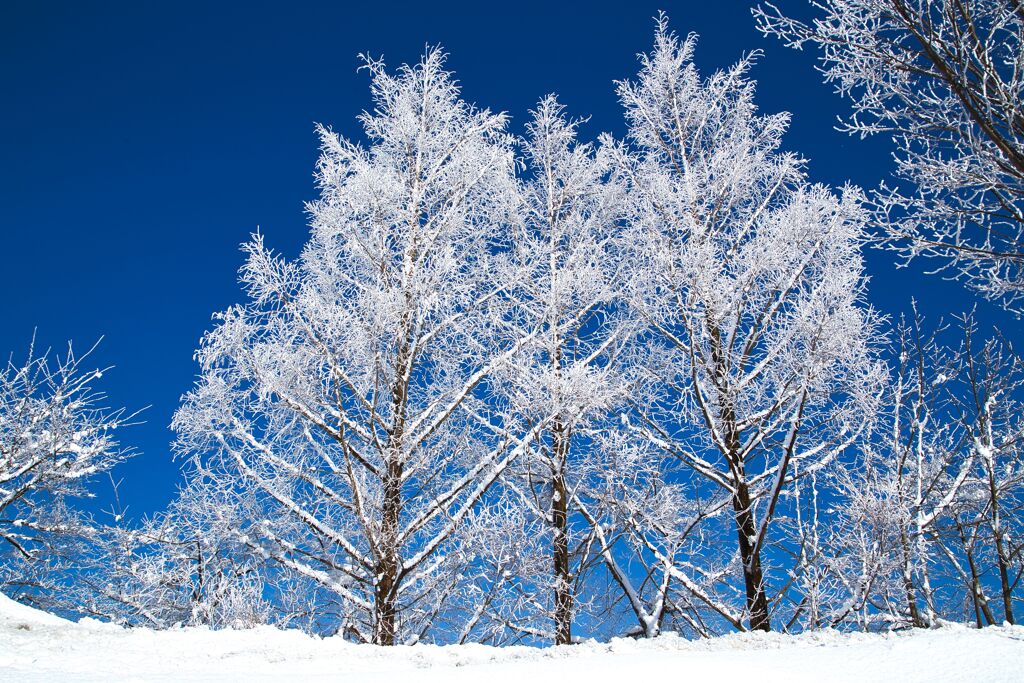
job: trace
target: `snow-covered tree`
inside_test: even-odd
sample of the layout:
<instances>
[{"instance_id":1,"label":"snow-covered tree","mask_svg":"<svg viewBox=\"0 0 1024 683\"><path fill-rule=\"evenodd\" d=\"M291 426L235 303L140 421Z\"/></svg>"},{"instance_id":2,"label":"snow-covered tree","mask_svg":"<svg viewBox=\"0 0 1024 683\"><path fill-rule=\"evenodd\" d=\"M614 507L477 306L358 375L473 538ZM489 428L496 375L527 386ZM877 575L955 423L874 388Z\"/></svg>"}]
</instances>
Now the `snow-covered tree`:
<instances>
[{"instance_id":1,"label":"snow-covered tree","mask_svg":"<svg viewBox=\"0 0 1024 683\"><path fill-rule=\"evenodd\" d=\"M255 503L234 491L224 491L216 481L190 471L187 484L167 509L134 525L128 525L123 512L115 510L115 524L99 528L77 563L75 581L66 589L65 609L127 625L161 629L183 625L201 625L213 627L249 627L271 621L270 585L275 574L264 570L262 559L245 546L235 530L254 514L245 505Z\"/></svg>"},{"instance_id":2,"label":"snow-covered tree","mask_svg":"<svg viewBox=\"0 0 1024 683\"><path fill-rule=\"evenodd\" d=\"M983 578L985 570L980 561L987 555L995 566L996 583L1004 620L1015 624L1014 600L1019 600L1018 588L1024 573L1024 527L1024 419L1024 363L1003 338L995 337L985 340L979 348L975 343L976 327L972 317L963 318L964 344L962 352L961 391L958 396L962 423L976 468L964 486L964 500L955 524L966 555L972 546L980 553L968 559L969 574L958 569L957 573L969 580L969 589L979 625L983 614L988 624L996 623L986 599Z\"/></svg>"},{"instance_id":3,"label":"snow-covered tree","mask_svg":"<svg viewBox=\"0 0 1024 683\"><path fill-rule=\"evenodd\" d=\"M815 17L806 23L768 3L754 11L760 29L798 48L807 43L821 47L821 72L840 94L850 98L854 110L843 129L861 136L880 133L891 135L897 149L897 176L909 185L906 189L884 189L877 196L878 220L904 258L921 255L938 259L939 269L953 272L984 295L1019 310L1024 299L1024 89L1024 15L1019 0L820 0L810 3Z\"/></svg>"},{"instance_id":4,"label":"snow-covered tree","mask_svg":"<svg viewBox=\"0 0 1024 683\"><path fill-rule=\"evenodd\" d=\"M473 559L451 586L458 589L456 598L447 605L448 614L441 617L454 625L452 641L460 643L481 642L498 645L530 641L553 641L555 636L550 627L552 585L549 578L552 574L550 526L546 520L537 516L531 507L523 504L521 497L509 490L503 495L477 507L458 540L460 551Z\"/></svg>"},{"instance_id":5,"label":"snow-covered tree","mask_svg":"<svg viewBox=\"0 0 1024 683\"><path fill-rule=\"evenodd\" d=\"M708 496L699 481L690 480L679 463L667 461L659 445L637 437L627 422L622 428L610 429L598 444L604 455L600 487L594 487L587 502L577 500L582 515L590 524L592 544L618 594L619 612L624 608L627 616L621 620L613 611L602 616L613 626L625 626L611 633L652 638L666 631L686 632L703 638L731 629L743 629L742 610L732 606L734 563L716 550L722 534L730 531L729 498L713 492Z\"/></svg>"},{"instance_id":6,"label":"snow-covered tree","mask_svg":"<svg viewBox=\"0 0 1024 683\"><path fill-rule=\"evenodd\" d=\"M104 407L105 396L93 387L103 374L102 369L88 370L83 365L90 355L76 356L70 346L63 357L36 353L33 343L24 362L16 362L12 355L0 374L0 540L6 548L1 577L5 591L23 599L54 588L54 563L65 566L80 549L79 543L94 532L90 518L73 508L73 499L91 496L89 485L97 475L108 471L133 453L118 446L115 432L134 416Z\"/></svg>"},{"instance_id":7,"label":"snow-covered tree","mask_svg":"<svg viewBox=\"0 0 1024 683\"><path fill-rule=\"evenodd\" d=\"M389 73L379 61L366 61L372 79L373 109L360 117L369 145L366 149L321 128L320 199L309 204L312 234L299 259L292 262L270 252L260 235L244 247L249 257L240 274L250 300L221 314L216 329L204 337L198 356L204 373L174 418L179 449L216 464L206 469L245 480L265 503L265 516L239 530L254 551L332 592L348 609L344 631L354 638L386 645L418 638L464 558L445 550L480 499L543 424L514 435L505 430L488 379L528 341L508 334L504 321L510 284L507 280L508 225L516 207L512 139L505 131L506 117L464 103L439 50L433 49L417 64Z\"/></svg>"},{"instance_id":8,"label":"snow-covered tree","mask_svg":"<svg viewBox=\"0 0 1024 683\"><path fill-rule=\"evenodd\" d=\"M630 241L635 252L623 280L624 294L650 330L639 338L643 359L636 362L630 429L682 464L708 487L702 496L725 495L731 506L750 629L770 629L768 587L761 556L781 497L798 471L801 477L825 467L861 436L874 406L876 384L881 375L872 344L878 323L864 301L865 279L860 251L866 217L858 190L847 188L838 196L824 187L807 184L801 159L778 150L789 117L759 115L754 104L754 83L747 76L754 57L749 55L732 68L702 78L691 60L697 38L677 39L661 17L652 54L642 56L639 79L619 85L635 155L621 153L620 167L631 183Z\"/></svg>"},{"instance_id":9,"label":"snow-covered tree","mask_svg":"<svg viewBox=\"0 0 1024 683\"><path fill-rule=\"evenodd\" d=\"M530 444L528 457L519 460L506 480L528 512L545 523L551 599L539 599L548 622L533 630L551 628L555 644L570 644L582 563L586 560L587 526L578 513L574 499L583 496L601 465L593 442L594 430L622 397L622 385L613 359L628 337L630 322L615 299L622 258L618 257L617 220L624 203L624 189L608 177L607 165L591 145L577 142L577 122L567 120L554 95L541 99L528 126L523 144L529 177L522 185L520 212L513 248L514 261L519 271L515 296L518 327L513 336L530 339L501 377L511 408L525 425L548 424Z\"/></svg>"},{"instance_id":10,"label":"snow-covered tree","mask_svg":"<svg viewBox=\"0 0 1024 683\"><path fill-rule=\"evenodd\" d=\"M826 544L830 549L821 560L833 566L846 590L831 613L823 616L832 626L855 614L863 625L881 619L888 625L934 626L939 615L931 574L945 547L936 538L972 469L973 457L952 401L950 386L959 372L960 355L939 342L943 327L928 332L915 308L912 319L902 319L895 328L894 375L885 390L876 433L863 445L860 459L834 471L832 494L842 501L834 528Z\"/></svg>"},{"instance_id":11,"label":"snow-covered tree","mask_svg":"<svg viewBox=\"0 0 1024 683\"><path fill-rule=\"evenodd\" d=\"M875 435L864 444L861 458L831 472L829 495L835 515L826 522L822 550L815 565L831 577L833 603L821 622L831 626L853 618L862 626L934 626L941 619L962 619L972 612L977 625L996 623L997 602L1002 602L1003 619L1013 622L1014 591L1021 577L1021 546L1015 542L1022 490L1021 440L1024 429L1019 417L1022 383L1019 359L996 338L989 339L979 348L974 348L975 324L971 316L960 318L963 336L959 345L944 343L945 326L927 331L916 311L912 320L901 320L896 329L895 369L885 393ZM1001 600L989 597L994 590Z\"/></svg>"}]
</instances>

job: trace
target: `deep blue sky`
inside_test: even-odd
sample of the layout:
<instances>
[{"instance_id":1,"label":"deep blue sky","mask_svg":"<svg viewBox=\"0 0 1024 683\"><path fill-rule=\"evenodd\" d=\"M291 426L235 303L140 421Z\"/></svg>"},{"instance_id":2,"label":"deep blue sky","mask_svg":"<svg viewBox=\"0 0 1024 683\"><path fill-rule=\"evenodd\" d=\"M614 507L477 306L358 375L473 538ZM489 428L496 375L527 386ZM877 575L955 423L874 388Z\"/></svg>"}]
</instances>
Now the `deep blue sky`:
<instances>
[{"instance_id":1,"label":"deep blue sky","mask_svg":"<svg viewBox=\"0 0 1024 683\"><path fill-rule=\"evenodd\" d=\"M181 394L189 389L197 370L192 354L214 311L238 301L239 244L259 225L271 246L294 256L307 236L302 202L315 197L312 173L318 151L312 125L321 121L347 136L361 135L354 117L369 104L367 74L357 72L359 52L383 55L389 66L417 59L425 44L442 44L470 102L512 114L516 132L539 97L557 91L573 115L592 115L583 135L623 131L612 81L636 74L636 53L650 49L655 12L665 8L677 33L699 32L698 65L706 71L725 66L753 48L766 53L753 75L759 82L759 104L765 112L790 111L795 118L785 145L809 158L812 179L836 185L848 180L872 188L891 170L886 140L859 141L834 131L835 117L847 107L814 72L813 53L792 51L756 33L746 1L707 2L325 3L66 3L5 0L0 8L0 265L0 354L23 354L35 328L41 344L61 347L69 338L82 349L104 335L94 364L117 366L101 380L112 404L134 409L149 405L144 424L123 431L122 441L143 453L120 469L122 498L134 516L164 507L179 482L179 465L171 460L169 422ZM924 300L929 313L961 311L975 301L957 285L893 268L889 254L869 254L872 302L889 313L905 309L912 294ZM1017 332L1018 325L981 304L982 313Z\"/></svg>"}]
</instances>

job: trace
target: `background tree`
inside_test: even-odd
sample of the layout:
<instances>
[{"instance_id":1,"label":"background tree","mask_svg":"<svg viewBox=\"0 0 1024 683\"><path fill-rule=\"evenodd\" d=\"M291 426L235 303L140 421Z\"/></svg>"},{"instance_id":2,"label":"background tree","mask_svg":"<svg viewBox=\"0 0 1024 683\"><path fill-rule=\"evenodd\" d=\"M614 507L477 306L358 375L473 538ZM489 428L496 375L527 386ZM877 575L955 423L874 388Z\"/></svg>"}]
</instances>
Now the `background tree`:
<instances>
[{"instance_id":1,"label":"background tree","mask_svg":"<svg viewBox=\"0 0 1024 683\"><path fill-rule=\"evenodd\" d=\"M861 458L835 470L834 490L840 497L838 528L829 539L834 566L842 566L842 582L850 589L827 617L830 624L838 623L860 610L859 621L864 625L881 620L889 625L934 626L941 613L932 576L935 566L944 561L942 543L937 537L971 472L973 461L969 438L956 416L953 386L963 355L939 342L944 326L928 331L915 307L912 319L901 319L896 327L893 353L895 364L892 380L886 387L875 435L863 445Z\"/></svg>"},{"instance_id":2,"label":"background tree","mask_svg":"<svg viewBox=\"0 0 1024 683\"><path fill-rule=\"evenodd\" d=\"M977 291L1019 312L1024 295L1024 107L1024 6L1017 0L822 0L809 3L816 15L810 22L799 21L768 2L753 11L760 30L798 48L809 43L821 48L821 72L853 106L853 113L841 128L854 135L889 134L897 147L896 173L907 189L883 189L875 195L876 220L905 259L921 255L939 260L938 270L953 272Z\"/></svg>"},{"instance_id":3,"label":"background tree","mask_svg":"<svg viewBox=\"0 0 1024 683\"><path fill-rule=\"evenodd\" d=\"M973 548L982 552L966 559L970 574L970 592L979 625L983 615L988 623L995 623L983 586L985 568L982 563L986 555L994 565L999 601L1005 622L1015 623L1014 605L1024 568L1021 521L1024 502L1024 423L1021 418L1024 398L1024 364L1007 342L999 336L990 337L978 346L976 326L971 316L966 316L962 322L964 337L958 397L961 424L970 441L975 469L965 486L965 500L955 524L965 555Z\"/></svg>"},{"instance_id":4,"label":"background tree","mask_svg":"<svg viewBox=\"0 0 1024 683\"><path fill-rule=\"evenodd\" d=\"M132 526L127 523L124 512L115 511L115 524L101 527L77 563L75 580L66 589L65 608L126 625L161 629L184 625L243 628L276 621L284 626L297 621L299 615L274 613L279 605L281 587L273 583L280 573L267 570L259 556L250 550L236 532L244 520L254 518L255 497L218 489L218 482L190 471L189 482L167 509Z\"/></svg>"},{"instance_id":5,"label":"background tree","mask_svg":"<svg viewBox=\"0 0 1024 683\"><path fill-rule=\"evenodd\" d=\"M726 495L707 494L701 481L695 481L681 464L665 459L660 442L639 437L628 419L619 428L609 429L598 445L604 455L600 487L595 487L586 503L576 500L590 527L595 552L599 557L619 598L601 615L617 635L653 638L668 630L705 637L744 627L742 609L735 608L734 565L731 554L718 552L716 541L731 531L730 500ZM626 612L624 620L615 612Z\"/></svg>"},{"instance_id":6,"label":"background tree","mask_svg":"<svg viewBox=\"0 0 1024 683\"><path fill-rule=\"evenodd\" d=\"M1014 620L1014 595L1021 577L1020 546L1001 541L1016 537L1021 492L1020 413L1021 378L1019 360L996 336L977 346L973 316L962 316L955 331L962 336L948 343L946 325L928 330L917 312L896 326L894 375L886 390L875 433L863 446L862 456L830 471L825 482L829 509L820 511L822 542L809 565L822 574L829 589L819 623L838 625L849 619L862 627L935 626L942 620L973 620L980 626Z\"/></svg>"}]
</instances>

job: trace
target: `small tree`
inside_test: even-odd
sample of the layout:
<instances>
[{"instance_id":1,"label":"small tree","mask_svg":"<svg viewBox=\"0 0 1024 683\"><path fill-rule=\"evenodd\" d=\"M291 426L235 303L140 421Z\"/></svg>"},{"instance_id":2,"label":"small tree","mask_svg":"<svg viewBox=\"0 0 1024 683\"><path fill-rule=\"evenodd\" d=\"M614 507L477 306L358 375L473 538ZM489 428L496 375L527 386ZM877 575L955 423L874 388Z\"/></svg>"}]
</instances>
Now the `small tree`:
<instances>
[{"instance_id":1,"label":"small tree","mask_svg":"<svg viewBox=\"0 0 1024 683\"><path fill-rule=\"evenodd\" d=\"M1024 528L1020 525L1024 508L1024 421L1021 416L1024 405L1024 362L1004 340L996 336L987 340L977 347L975 321L969 316L963 319L964 334L962 382L963 390L959 397L962 425L969 439L976 470L966 486L969 516L964 519L963 510L958 525L965 553L981 538L988 540L997 573L998 591L1005 621L1015 624L1014 597L1024 572ZM975 556L967 559L971 570L972 595L978 612L985 612L988 607L982 588ZM992 623L991 609L985 619Z\"/></svg>"},{"instance_id":2,"label":"small tree","mask_svg":"<svg viewBox=\"0 0 1024 683\"><path fill-rule=\"evenodd\" d=\"M827 623L836 624L855 615L863 626L879 621L887 625L931 626L940 618L954 619L971 610L978 626L995 623L999 609L989 595L991 589L1001 597L1003 618L1012 623L1014 594L1021 577L1021 544L1016 541L1024 478L1020 451L1024 428L1020 419L1022 380L1020 360L996 337L977 347L974 319L969 315L960 318L962 340L954 347L943 342L944 326L928 332L916 312L913 319L898 324L894 375L886 391L876 434L864 447L864 456L847 468L837 468L831 477L834 515L827 523L826 552L817 563L846 588L838 593ZM964 593L952 593L950 586L962 585Z\"/></svg>"},{"instance_id":3,"label":"small tree","mask_svg":"<svg viewBox=\"0 0 1024 683\"><path fill-rule=\"evenodd\" d=\"M86 370L83 365L90 353L76 357L70 345L64 357L53 357L47 352L37 355L33 343L25 360L19 363L11 357L0 375L0 539L9 551L2 578L4 589L26 600L54 587L53 564L65 565L79 549L79 542L94 532L89 517L69 505L76 498L90 497L89 484L97 474L103 474L132 454L118 447L114 432L133 418L122 410L110 410L104 407L105 396L94 389L94 383L103 376L103 370Z\"/></svg>"},{"instance_id":4,"label":"small tree","mask_svg":"<svg viewBox=\"0 0 1024 683\"><path fill-rule=\"evenodd\" d=\"M895 367L891 382L887 386L875 436L864 444L861 461L835 471L834 490L844 502L839 508L838 530L830 540L838 565L846 566L844 583L851 588L849 597L828 618L836 624L860 608L862 622L867 623L876 615L867 614L869 598L875 597L874 606L889 623L921 627L934 625L940 614L931 575L945 548L937 534L949 517L973 468L973 456L968 434L958 418L955 386L963 355L939 342L944 327L928 332L915 307L912 319L901 319L895 329Z\"/></svg>"},{"instance_id":5,"label":"small tree","mask_svg":"<svg viewBox=\"0 0 1024 683\"><path fill-rule=\"evenodd\" d=\"M281 573L267 572L260 557L248 548L236 530L254 516L255 498L219 489L219 483L198 472L189 472L189 482L166 510L133 526L125 524L123 512L116 515L117 524L100 528L76 567L77 575L65 601L71 610L123 624L161 629L179 625L203 625L213 627L249 627L272 620L272 600L279 597L273 579Z\"/></svg>"},{"instance_id":6,"label":"small tree","mask_svg":"<svg viewBox=\"0 0 1024 683\"><path fill-rule=\"evenodd\" d=\"M667 630L691 633L702 638L717 634L727 629L743 629L743 613L731 604L735 591L732 582L735 568L730 555L716 552L718 534L729 532L730 498L716 491L707 496L702 482L688 477L682 464L664 459L663 442L636 437L637 428L627 423L620 428L610 429L598 445L604 455L599 487L594 486L587 501L575 500L589 525L594 551L605 568L611 583L618 588L618 601L626 610L625 630L618 634L652 638ZM614 625L613 613L605 616Z\"/></svg>"}]
</instances>

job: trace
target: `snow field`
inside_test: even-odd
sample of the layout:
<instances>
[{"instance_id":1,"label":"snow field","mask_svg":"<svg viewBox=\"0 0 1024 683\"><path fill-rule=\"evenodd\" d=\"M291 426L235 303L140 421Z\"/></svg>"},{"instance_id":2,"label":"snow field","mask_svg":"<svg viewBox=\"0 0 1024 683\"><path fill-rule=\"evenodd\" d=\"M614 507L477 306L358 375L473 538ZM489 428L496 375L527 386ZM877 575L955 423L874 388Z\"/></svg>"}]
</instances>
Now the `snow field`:
<instances>
[{"instance_id":1,"label":"snow field","mask_svg":"<svg viewBox=\"0 0 1024 683\"><path fill-rule=\"evenodd\" d=\"M323 639L268 627L241 630L175 629L164 631L129 629L89 619L73 622L26 607L0 595L0 681L247 681L366 681L393 680L433 682L481 681L489 683L547 680L611 681L698 680L777 681L898 681L902 683L956 681L1024 681L1024 626L1006 626L977 630L959 626L880 635L826 631L793 636L758 633L744 633L691 642L669 634L650 641L619 640L556 648L421 645L391 648L354 644L335 637Z\"/></svg>"}]
</instances>

